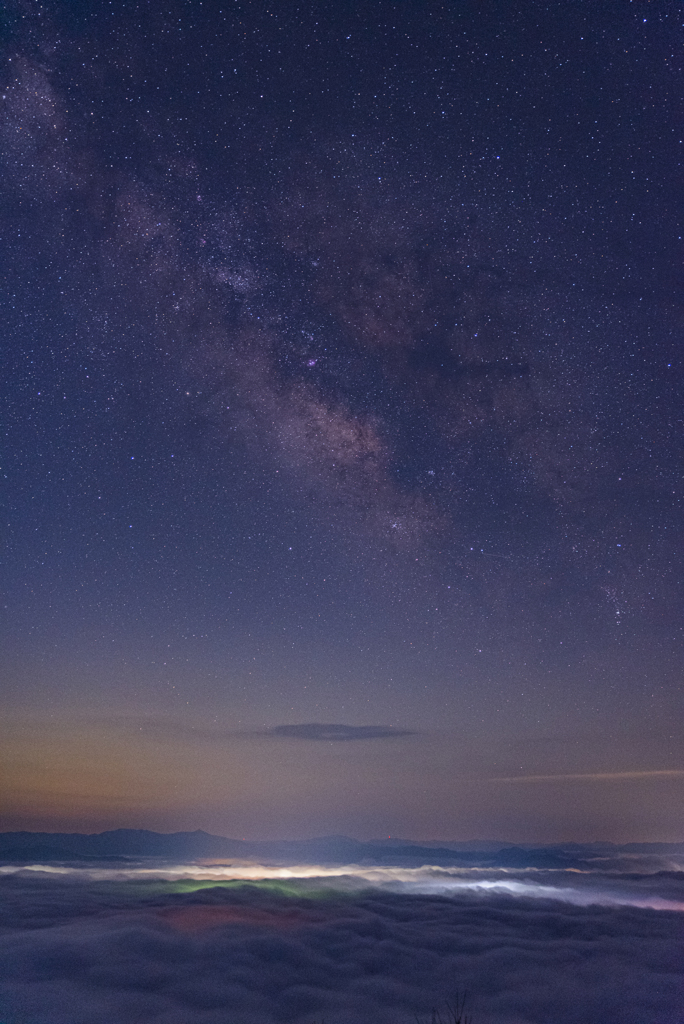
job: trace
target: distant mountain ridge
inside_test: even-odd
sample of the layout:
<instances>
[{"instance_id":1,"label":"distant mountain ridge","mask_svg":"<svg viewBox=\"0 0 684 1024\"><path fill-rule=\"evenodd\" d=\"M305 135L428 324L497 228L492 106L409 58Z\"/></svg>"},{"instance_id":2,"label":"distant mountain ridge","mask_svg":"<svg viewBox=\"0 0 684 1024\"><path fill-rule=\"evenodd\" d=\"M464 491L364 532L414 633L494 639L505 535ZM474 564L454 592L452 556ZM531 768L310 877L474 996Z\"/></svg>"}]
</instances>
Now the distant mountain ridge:
<instances>
[{"instance_id":1,"label":"distant mountain ridge","mask_svg":"<svg viewBox=\"0 0 684 1024\"><path fill-rule=\"evenodd\" d=\"M344 836L331 836L312 839L251 842L212 835L201 830L168 834L136 829L119 829L96 834L12 832L0 833L0 860L7 863L50 862L149 858L178 861L212 858L250 860L277 863L363 864L419 866L423 864L442 866L462 866L562 868L581 867L595 858L622 854L647 855L684 855L684 843L628 843L620 846L608 843L569 844L531 847L490 840L437 844L431 841L423 846L419 841L393 840L360 841Z\"/></svg>"}]
</instances>

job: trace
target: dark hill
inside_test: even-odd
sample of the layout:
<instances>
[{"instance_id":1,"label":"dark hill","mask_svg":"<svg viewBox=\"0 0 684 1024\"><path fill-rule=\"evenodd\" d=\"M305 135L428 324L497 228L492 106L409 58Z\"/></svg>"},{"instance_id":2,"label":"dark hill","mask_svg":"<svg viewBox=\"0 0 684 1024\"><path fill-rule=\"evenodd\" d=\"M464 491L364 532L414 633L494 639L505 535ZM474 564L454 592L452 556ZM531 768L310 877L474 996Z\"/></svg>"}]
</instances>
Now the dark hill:
<instances>
[{"instance_id":1,"label":"dark hill","mask_svg":"<svg viewBox=\"0 0 684 1024\"><path fill-rule=\"evenodd\" d=\"M484 849L478 850L473 842L468 850L411 843L387 845L381 842L362 842L341 835L298 841L250 842L212 835L203 831L164 834L145 830L119 829L98 834L17 832L0 834L0 861L15 863L81 861L87 860L152 858L167 861L190 861L203 858L242 859L284 864L306 863L420 866L424 864L447 866L566 868L587 866L599 851L618 855L623 848L631 852L666 853L684 852L683 844L642 844L632 844L624 848L598 844L527 848L505 844L493 851L491 841L483 843Z\"/></svg>"}]
</instances>

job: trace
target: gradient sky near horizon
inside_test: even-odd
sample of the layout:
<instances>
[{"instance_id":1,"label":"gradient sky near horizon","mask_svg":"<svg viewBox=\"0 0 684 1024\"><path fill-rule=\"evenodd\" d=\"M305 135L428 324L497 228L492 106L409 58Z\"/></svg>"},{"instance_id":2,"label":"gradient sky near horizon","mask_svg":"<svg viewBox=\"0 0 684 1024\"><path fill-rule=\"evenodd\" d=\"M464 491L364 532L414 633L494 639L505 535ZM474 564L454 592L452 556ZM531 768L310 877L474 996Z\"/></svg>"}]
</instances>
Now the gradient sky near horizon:
<instances>
[{"instance_id":1,"label":"gradient sky near horizon","mask_svg":"<svg viewBox=\"0 0 684 1024\"><path fill-rule=\"evenodd\" d=\"M683 667L683 209L682 12L678 4L646 2L511 3L500 0L107 3L12 0L1 15L0 268L4 396L2 626L4 829L95 831L115 827L202 829L236 837L383 836L547 842L566 840L680 840L684 838Z\"/></svg>"}]
</instances>

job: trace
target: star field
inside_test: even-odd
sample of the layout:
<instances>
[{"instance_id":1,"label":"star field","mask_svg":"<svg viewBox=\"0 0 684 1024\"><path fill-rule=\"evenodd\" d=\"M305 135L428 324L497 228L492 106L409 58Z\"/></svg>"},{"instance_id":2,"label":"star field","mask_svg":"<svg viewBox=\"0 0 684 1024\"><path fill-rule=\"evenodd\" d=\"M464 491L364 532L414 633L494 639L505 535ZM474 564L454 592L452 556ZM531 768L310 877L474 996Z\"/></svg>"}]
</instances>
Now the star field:
<instances>
[{"instance_id":1,"label":"star field","mask_svg":"<svg viewBox=\"0 0 684 1024\"><path fill-rule=\"evenodd\" d=\"M517 12L499 3L212 3L11 4L4 17L0 121L5 529L3 637L11 828L203 827L228 835L398 834L456 838L676 840L681 837L682 493L682 128L679 113L682 20L671 4L529 4Z\"/></svg>"}]
</instances>

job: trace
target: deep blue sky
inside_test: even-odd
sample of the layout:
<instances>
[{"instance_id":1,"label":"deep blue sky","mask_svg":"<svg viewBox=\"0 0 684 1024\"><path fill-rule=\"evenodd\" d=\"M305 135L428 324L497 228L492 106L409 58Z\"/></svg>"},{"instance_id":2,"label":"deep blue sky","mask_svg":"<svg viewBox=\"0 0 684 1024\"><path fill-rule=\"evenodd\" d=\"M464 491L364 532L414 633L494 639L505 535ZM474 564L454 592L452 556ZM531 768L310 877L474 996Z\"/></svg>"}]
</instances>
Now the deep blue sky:
<instances>
[{"instance_id":1,"label":"deep blue sky","mask_svg":"<svg viewBox=\"0 0 684 1024\"><path fill-rule=\"evenodd\" d=\"M10 789L7 828L202 827L232 835L388 834L533 839L682 839L682 212L681 12L675 3L405 3L12 3L3 17L0 216L5 430L2 458L5 512L3 666ZM385 727L347 741L272 730L306 723Z\"/></svg>"}]
</instances>

